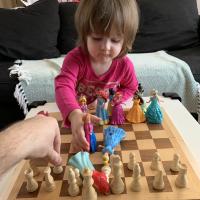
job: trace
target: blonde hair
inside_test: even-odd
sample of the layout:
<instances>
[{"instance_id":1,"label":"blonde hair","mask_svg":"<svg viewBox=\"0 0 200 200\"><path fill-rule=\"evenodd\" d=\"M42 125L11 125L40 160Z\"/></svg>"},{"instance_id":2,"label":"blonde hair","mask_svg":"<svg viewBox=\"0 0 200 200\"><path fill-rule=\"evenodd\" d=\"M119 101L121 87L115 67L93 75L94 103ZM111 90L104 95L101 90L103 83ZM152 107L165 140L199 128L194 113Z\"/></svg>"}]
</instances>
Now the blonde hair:
<instances>
[{"instance_id":1,"label":"blonde hair","mask_svg":"<svg viewBox=\"0 0 200 200\"><path fill-rule=\"evenodd\" d=\"M87 52L87 36L94 32L101 34L108 35L113 27L119 35L123 35L124 40L123 44L122 49L118 57L124 56L128 51L132 49L132 45L135 39L138 27L139 21L138 7L135 0L81 0L75 14L75 23L78 34L78 39L77 44L83 47Z\"/></svg>"}]
</instances>

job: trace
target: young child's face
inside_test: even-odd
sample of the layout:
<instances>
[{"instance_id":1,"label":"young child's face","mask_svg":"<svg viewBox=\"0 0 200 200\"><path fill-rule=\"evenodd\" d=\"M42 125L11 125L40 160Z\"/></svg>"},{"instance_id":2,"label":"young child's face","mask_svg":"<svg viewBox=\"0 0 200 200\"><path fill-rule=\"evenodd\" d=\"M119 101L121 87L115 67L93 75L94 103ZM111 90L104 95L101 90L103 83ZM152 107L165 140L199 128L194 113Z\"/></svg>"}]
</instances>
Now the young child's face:
<instances>
[{"instance_id":1,"label":"young child's face","mask_svg":"<svg viewBox=\"0 0 200 200\"><path fill-rule=\"evenodd\" d=\"M123 40L124 42L123 36L117 35L115 31L111 30L110 34L108 36L106 35L94 33L91 33L87 38L87 46L89 54L93 62L100 63L108 63L118 56L121 51L123 44Z\"/></svg>"}]
</instances>

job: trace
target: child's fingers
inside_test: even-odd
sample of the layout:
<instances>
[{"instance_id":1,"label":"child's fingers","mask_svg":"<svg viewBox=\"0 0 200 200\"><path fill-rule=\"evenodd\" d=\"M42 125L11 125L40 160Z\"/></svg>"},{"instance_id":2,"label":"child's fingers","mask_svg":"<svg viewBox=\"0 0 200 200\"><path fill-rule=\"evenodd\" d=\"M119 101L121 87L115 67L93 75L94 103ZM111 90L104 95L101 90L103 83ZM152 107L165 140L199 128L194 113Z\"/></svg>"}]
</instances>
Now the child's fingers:
<instances>
[{"instance_id":1,"label":"child's fingers","mask_svg":"<svg viewBox=\"0 0 200 200\"><path fill-rule=\"evenodd\" d=\"M100 123L98 122L102 119L94 115L91 115L91 122L94 123Z\"/></svg>"}]
</instances>

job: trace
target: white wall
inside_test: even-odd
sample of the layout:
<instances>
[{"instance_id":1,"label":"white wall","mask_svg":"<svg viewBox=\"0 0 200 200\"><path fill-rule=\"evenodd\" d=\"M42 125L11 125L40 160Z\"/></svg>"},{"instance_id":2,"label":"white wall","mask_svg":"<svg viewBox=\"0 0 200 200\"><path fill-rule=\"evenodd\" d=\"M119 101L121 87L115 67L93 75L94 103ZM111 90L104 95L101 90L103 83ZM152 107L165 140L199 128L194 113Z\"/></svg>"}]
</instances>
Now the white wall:
<instances>
[{"instance_id":1,"label":"white wall","mask_svg":"<svg viewBox=\"0 0 200 200\"><path fill-rule=\"evenodd\" d=\"M200 0L197 0L198 10L200 15Z\"/></svg>"}]
</instances>

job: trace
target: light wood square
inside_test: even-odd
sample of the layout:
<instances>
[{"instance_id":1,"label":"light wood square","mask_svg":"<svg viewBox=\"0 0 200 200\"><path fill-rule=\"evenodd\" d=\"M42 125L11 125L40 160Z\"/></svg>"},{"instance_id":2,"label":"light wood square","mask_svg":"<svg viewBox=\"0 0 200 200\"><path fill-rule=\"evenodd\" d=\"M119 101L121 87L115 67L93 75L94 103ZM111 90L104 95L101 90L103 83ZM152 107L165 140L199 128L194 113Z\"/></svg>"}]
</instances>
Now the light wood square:
<instances>
[{"instance_id":1,"label":"light wood square","mask_svg":"<svg viewBox=\"0 0 200 200\"><path fill-rule=\"evenodd\" d=\"M157 149L157 150L160 155L162 161L169 161L173 160L173 156L175 152L176 151L172 148L168 148L166 149Z\"/></svg>"},{"instance_id":2,"label":"light wood square","mask_svg":"<svg viewBox=\"0 0 200 200\"><path fill-rule=\"evenodd\" d=\"M146 199L145 200L147 199L143 197L148 197L149 193L148 184L146 178L147 177L141 176L139 180L141 185L141 191L139 192L133 192L131 189L131 184L133 180L133 178L131 177L126 177L125 180L127 192L129 197L133 197L131 198L127 198L129 199L142 200Z\"/></svg>"},{"instance_id":3,"label":"light wood square","mask_svg":"<svg viewBox=\"0 0 200 200\"><path fill-rule=\"evenodd\" d=\"M72 135L61 135L61 139L62 143L71 143L72 137Z\"/></svg>"},{"instance_id":4,"label":"light wood square","mask_svg":"<svg viewBox=\"0 0 200 200\"><path fill-rule=\"evenodd\" d=\"M135 140L136 138L134 133L132 132L128 132L127 130L125 138L122 140Z\"/></svg>"},{"instance_id":5,"label":"light wood square","mask_svg":"<svg viewBox=\"0 0 200 200\"><path fill-rule=\"evenodd\" d=\"M148 131L149 129L146 123L140 123L138 124L133 124L132 127L133 125L133 130L136 131Z\"/></svg>"},{"instance_id":6,"label":"light wood square","mask_svg":"<svg viewBox=\"0 0 200 200\"><path fill-rule=\"evenodd\" d=\"M90 160L92 163L93 164L102 164L102 154L103 156L102 152L97 152L94 154L90 154Z\"/></svg>"},{"instance_id":7,"label":"light wood square","mask_svg":"<svg viewBox=\"0 0 200 200\"><path fill-rule=\"evenodd\" d=\"M138 150L125 150L127 151L123 151L121 152L122 156L122 162L124 163L128 163L129 161L129 155L132 151L133 154L135 154L135 161L137 162L141 162L141 159L140 154Z\"/></svg>"},{"instance_id":8,"label":"light wood square","mask_svg":"<svg viewBox=\"0 0 200 200\"><path fill-rule=\"evenodd\" d=\"M96 136L96 140L99 141L103 141L103 136L104 138L103 133L97 133Z\"/></svg>"},{"instance_id":9,"label":"light wood square","mask_svg":"<svg viewBox=\"0 0 200 200\"><path fill-rule=\"evenodd\" d=\"M152 130L154 131L150 131L150 133L153 139L154 138L169 138L169 136L165 130Z\"/></svg>"},{"instance_id":10,"label":"light wood square","mask_svg":"<svg viewBox=\"0 0 200 200\"><path fill-rule=\"evenodd\" d=\"M151 139L146 139L144 140L138 140L136 141L138 145L138 147L140 150L155 149L156 149L156 147L153 140Z\"/></svg>"},{"instance_id":11,"label":"light wood square","mask_svg":"<svg viewBox=\"0 0 200 200\"><path fill-rule=\"evenodd\" d=\"M57 199L58 195L59 196L61 188L62 182L63 181L55 181L55 185L56 185L54 190L52 191L54 192L50 192L46 191L45 182L44 180L41 185L40 192L39 190L38 198L40 198L44 200L51 199Z\"/></svg>"}]
</instances>

